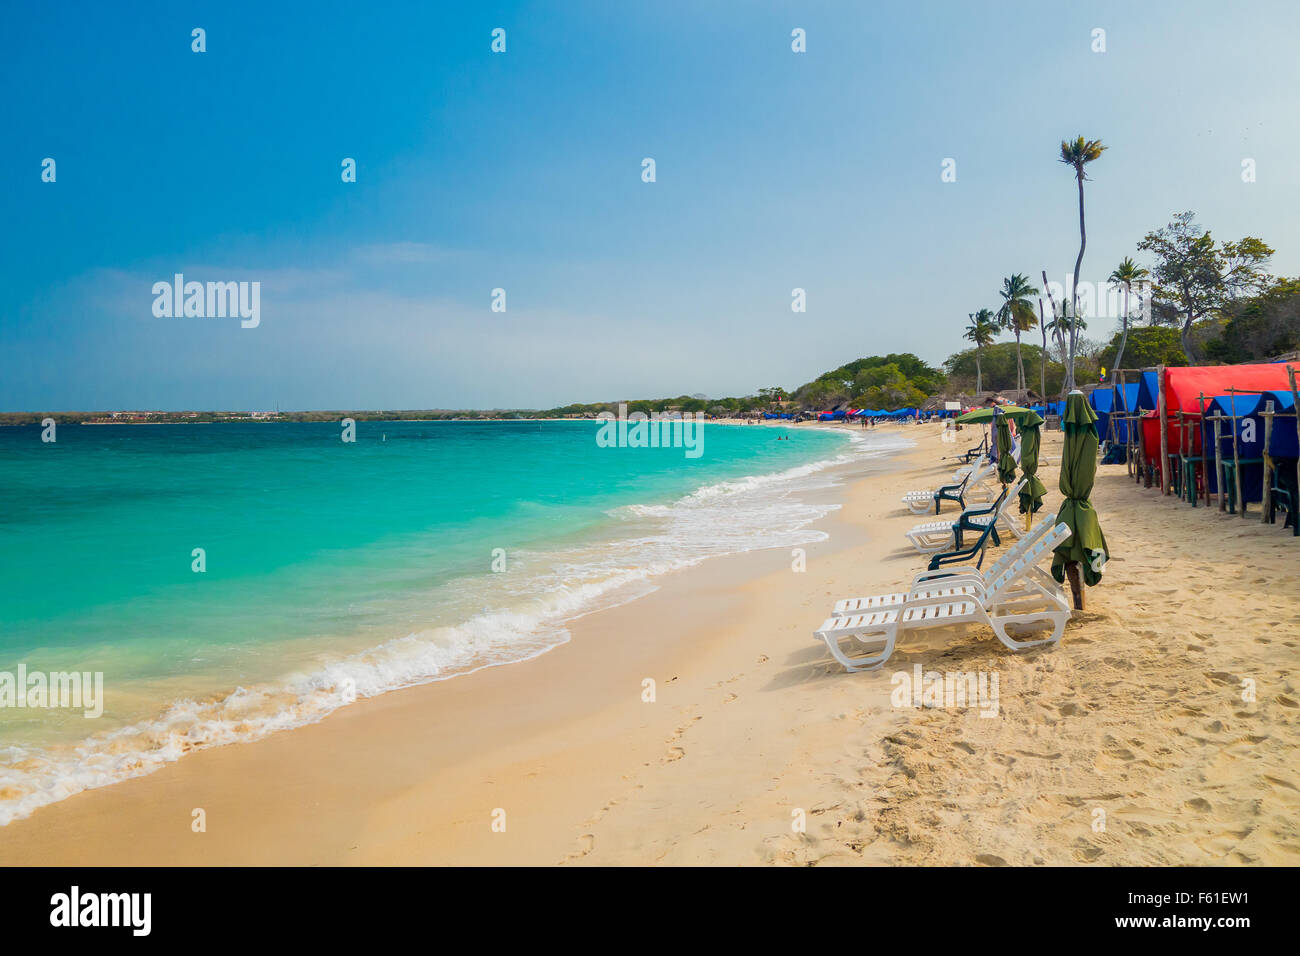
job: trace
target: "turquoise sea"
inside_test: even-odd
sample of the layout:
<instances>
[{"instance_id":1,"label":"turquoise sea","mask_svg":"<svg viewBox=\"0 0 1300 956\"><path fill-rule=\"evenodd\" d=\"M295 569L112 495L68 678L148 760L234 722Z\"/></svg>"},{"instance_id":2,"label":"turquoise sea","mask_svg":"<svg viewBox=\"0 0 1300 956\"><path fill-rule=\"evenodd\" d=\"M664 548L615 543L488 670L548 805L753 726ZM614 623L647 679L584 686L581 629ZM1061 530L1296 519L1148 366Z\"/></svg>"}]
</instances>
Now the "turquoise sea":
<instances>
[{"instance_id":1,"label":"turquoise sea","mask_svg":"<svg viewBox=\"0 0 1300 956\"><path fill-rule=\"evenodd\" d=\"M809 503L796 493L828 481L827 465L883 453L902 440L821 430L703 425L703 454L691 459L682 448L600 448L595 422L360 422L354 443L343 443L339 423L59 426L55 443L43 443L37 427L0 428L0 670L103 672L104 715L88 719L80 709L0 707L0 825L72 793L151 770L196 748L249 739L316 720L359 697L525 659L568 640L565 622L599 607L634 599L653 588L655 577L727 553L808 543L822 536L808 526L831 507Z\"/></svg>"}]
</instances>

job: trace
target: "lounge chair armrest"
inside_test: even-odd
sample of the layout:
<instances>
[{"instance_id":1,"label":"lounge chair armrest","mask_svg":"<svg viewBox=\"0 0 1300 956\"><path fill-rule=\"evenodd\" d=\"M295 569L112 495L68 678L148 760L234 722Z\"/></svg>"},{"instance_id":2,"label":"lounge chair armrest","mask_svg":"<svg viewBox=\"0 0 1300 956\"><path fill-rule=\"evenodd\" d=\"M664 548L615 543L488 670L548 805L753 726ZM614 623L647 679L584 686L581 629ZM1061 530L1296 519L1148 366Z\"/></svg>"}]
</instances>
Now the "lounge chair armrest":
<instances>
[{"instance_id":1,"label":"lounge chair armrest","mask_svg":"<svg viewBox=\"0 0 1300 956\"><path fill-rule=\"evenodd\" d=\"M979 569L974 565L959 565L932 571L928 569L918 572L913 579L913 586L929 580L959 576L967 576L982 580L982 575Z\"/></svg>"}]
</instances>

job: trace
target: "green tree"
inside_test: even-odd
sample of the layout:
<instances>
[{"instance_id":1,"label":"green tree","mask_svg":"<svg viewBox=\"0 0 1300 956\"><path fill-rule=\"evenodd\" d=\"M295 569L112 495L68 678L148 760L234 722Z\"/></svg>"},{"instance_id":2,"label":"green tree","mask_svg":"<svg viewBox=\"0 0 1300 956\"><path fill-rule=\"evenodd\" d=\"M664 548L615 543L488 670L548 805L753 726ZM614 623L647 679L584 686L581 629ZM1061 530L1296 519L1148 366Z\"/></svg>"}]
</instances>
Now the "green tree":
<instances>
[{"instance_id":1,"label":"green tree","mask_svg":"<svg viewBox=\"0 0 1300 956\"><path fill-rule=\"evenodd\" d=\"M1109 277L1109 281L1124 290L1124 298L1121 335L1113 369L1117 371L1123 367L1122 365L1130 322L1129 297L1133 285L1149 277L1149 270L1135 264L1131 257L1125 257Z\"/></svg>"},{"instance_id":2,"label":"green tree","mask_svg":"<svg viewBox=\"0 0 1300 956\"><path fill-rule=\"evenodd\" d=\"M1072 307L1067 314L1072 317L1078 317L1078 291L1082 263L1086 246L1086 235L1084 197L1085 166L1098 159L1107 148L1098 140L1088 140L1079 135L1074 141L1061 141L1059 160L1074 169L1078 192L1080 247L1075 266L1072 288ZM1072 323L1070 330L1067 369L1067 389L1073 389L1075 384L1073 370L1077 333Z\"/></svg>"},{"instance_id":3,"label":"green tree","mask_svg":"<svg viewBox=\"0 0 1300 956\"><path fill-rule=\"evenodd\" d=\"M1026 385L1021 348L1021 333L1034 327L1038 321L1029 297L1039 295L1039 290L1030 284L1026 275L1014 274L1004 280L1000 294L1004 301L997 314L997 319L1002 327L1013 332L1015 336L1018 371L1017 389L1025 389Z\"/></svg>"},{"instance_id":4,"label":"green tree","mask_svg":"<svg viewBox=\"0 0 1300 956\"><path fill-rule=\"evenodd\" d=\"M1169 326L1133 326L1129 331L1125 347L1128 365L1135 369L1148 368L1160 365L1175 366L1184 366L1188 364L1177 329ZM1098 358L1100 365L1110 368L1119 368L1117 358L1123 333L1116 332Z\"/></svg>"},{"instance_id":5,"label":"green tree","mask_svg":"<svg viewBox=\"0 0 1300 956\"><path fill-rule=\"evenodd\" d=\"M970 321L962 337L975 344L976 358L976 385L975 389L977 394L982 391L982 374L981 361L983 348L993 343L998 327L993 312L987 308L983 308L974 313L967 315Z\"/></svg>"},{"instance_id":6,"label":"green tree","mask_svg":"<svg viewBox=\"0 0 1300 956\"><path fill-rule=\"evenodd\" d=\"M1018 379L1018 362L1015 342L996 342L982 349L982 365L984 390L991 391L1016 388ZM971 391L976 381L976 350L972 347L950 355L944 362L944 368L949 377L950 388ZM1064 376L1064 366L1049 357L1045 364L1045 388L1050 392L1060 389ZM1031 362L1043 362L1042 350L1035 344L1023 343L1022 354L1025 360Z\"/></svg>"},{"instance_id":7,"label":"green tree","mask_svg":"<svg viewBox=\"0 0 1300 956\"><path fill-rule=\"evenodd\" d=\"M1229 306L1241 297L1261 293L1272 281L1264 269L1274 250L1261 240L1248 236L1236 242L1225 242L1217 247L1209 232L1195 222L1194 212L1186 211L1175 215L1169 224L1146 235L1138 245L1139 250L1150 252L1156 258L1152 273L1155 284L1153 293L1163 306L1157 313L1167 321L1177 321L1180 325L1180 339L1188 364L1196 362L1192 330L1196 323Z\"/></svg>"},{"instance_id":8,"label":"green tree","mask_svg":"<svg viewBox=\"0 0 1300 956\"><path fill-rule=\"evenodd\" d=\"M1224 323L1219 336L1205 344L1207 358L1226 363L1239 363L1270 360L1277 356L1300 348L1300 277L1280 281L1262 293L1229 304L1223 311Z\"/></svg>"}]
</instances>

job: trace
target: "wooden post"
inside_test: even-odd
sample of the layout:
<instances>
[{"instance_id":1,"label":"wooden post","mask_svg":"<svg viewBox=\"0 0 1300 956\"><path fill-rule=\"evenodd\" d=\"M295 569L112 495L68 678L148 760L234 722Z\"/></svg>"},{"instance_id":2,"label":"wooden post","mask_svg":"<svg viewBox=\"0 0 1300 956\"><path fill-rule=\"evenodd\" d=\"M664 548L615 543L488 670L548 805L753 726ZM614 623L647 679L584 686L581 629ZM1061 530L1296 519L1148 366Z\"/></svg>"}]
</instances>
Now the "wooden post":
<instances>
[{"instance_id":1,"label":"wooden post","mask_svg":"<svg viewBox=\"0 0 1300 956\"><path fill-rule=\"evenodd\" d=\"M1186 477L1183 471L1183 460L1190 451L1188 447L1188 415L1180 409L1177 415L1178 429L1179 433L1178 442L1178 482L1181 488L1184 500L1188 500L1190 496L1186 487Z\"/></svg>"},{"instance_id":2,"label":"wooden post","mask_svg":"<svg viewBox=\"0 0 1300 956\"><path fill-rule=\"evenodd\" d=\"M1237 501L1240 507L1240 513L1243 518L1246 514L1246 509L1241 482L1237 424L1237 418L1235 410L1235 392L1229 387L1230 412L1232 427L1234 471L1234 484Z\"/></svg>"},{"instance_id":3,"label":"wooden post","mask_svg":"<svg viewBox=\"0 0 1300 956\"><path fill-rule=\"evenodd\" d=\"M1149 474L1146 462L1146 455L1144 435L1144 430L1141 426L1141 420L1139 415L1138 424L1139 428L1138 433L1138 473L1135 478L1136 482L1142 483L1144 487L1150 487Z\"/></svg>"},{"instance_id":4,"label":"wooden post","mask_svg":"<svg viewBox=\"0 0 1300 956\"><path fill-rule=\"evenodd\" d=\"M1271 457L1269 451L1273 419L1273 403L1270 399L1266 404L1263 414L1265 422L1263 453L1263 473L1261 507L1261 523L1267 523L1270 511L1271 497L1271 485L1270 476L1273 469Z\"/></svg>"},{"instance_id":5,"label":"wooden post","mask_svg":"<svg viewBox=\"0 0 1300 956\"><path fill-rule=\"evenodd\" d=\"M1134 439L1132 424L1130 420L1130 411L1127 407L1126 392L1126 372L1122 371L1119 374L1119 391L1118 396L1123 408L1123 419L1126 425L1126 472L1131 477L1134 471L1133 454Z\"/></svg>"},{"instance_id":6,"label":"wooden post","mask_svg":"<svg viewBox=\"0 0 1300 956\"><path fill-rule=\"evenodd\" d=\"M1214 423L1215 459L1216 465L1216 487L1218 498L1219 510L1222 512L1226 510L1226 504L1225 485L1221 452L1221 423L1222 417L1221 413L1216 412L1212 419Z\"/></svg>"},{"instance_id":7,"label":"wooden post","mask_svg":"<svg viewBox=\"0 0 1300 956\"><path fill-rule=\"evenodd\" d=\"M1200 418L1197 424L1199 430L1202 448L1201 457L1201 477L1203 489L1203 498L1205 506L1209 508L1208 465L1208 455L1205 445L1205 413L1204 396L1203 391L1200 395Z\"/></svg>"},{"instance_id":8,"label":"wooden post","mask_svg":"<svg viewBox=\"0 0 1300 956\"><path fill-rule=\"evenodd\" d=\"M1157 366L1158 388L1157 401L1160 426L1160 488L1162 496L1169 494L1172 486L1169 480L1168 443L1168 419L1166 405L1166 393L1164 373L1165 367L1161 365Z\"/></svg>"},{"instance_id":9,"label":"wooden post","mask_svg":"<svg viewBox=\"0 0 1300 956\"><path fill-rule=\"evenodd\" d=\"M1289 363L1286 367L1293 399L1293 410L1295 414L1298 441L1300 439L1300 395L1297 391L1297 379L1295 370ZM1297 490L1300 491L1300 458L1297 458L1296 468ZM1293 520L1300 521L1300 517L1293 516Z\"/></svg>"}]
</instances>

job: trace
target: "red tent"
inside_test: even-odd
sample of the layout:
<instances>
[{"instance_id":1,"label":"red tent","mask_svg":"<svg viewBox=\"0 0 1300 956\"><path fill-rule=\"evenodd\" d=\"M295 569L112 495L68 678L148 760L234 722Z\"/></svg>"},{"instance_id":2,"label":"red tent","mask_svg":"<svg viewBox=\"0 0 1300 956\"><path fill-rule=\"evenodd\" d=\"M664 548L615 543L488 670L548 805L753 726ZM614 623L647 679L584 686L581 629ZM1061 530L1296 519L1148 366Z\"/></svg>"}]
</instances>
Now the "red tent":
<instances>
[{"instance_id":1,"label":"red tent","mask_svg":"<svg viewBox=\"0 0 1300 956\"><path fill-rule=\"evenodd\" d=\"M1286 363L1197 367L1165 367L1165 392L1167 411L1170 417L1180 410L1188 414L1200 414L1200 395L1204 395L1207 401L1216 396L1228 394L1230 388L1243 392L1258 392L1277 389L1290 390Z\"/></svg>"},{"instance_id":2,"label":"red tent","mask_svg":"<svg viewBox=\"0 0 1300 956\"><path fill-rule=\"evenodd\" d=\"M1201 452L1201 430L1199 423L1202 395L1207 406L1214 397L1230 394L1229 388L1239 392L1259 392L1278 389L1290 391L1286 363L1265 364L1181 367L1165 367L1164 374L1165 403L1168 417L1168 446L1171 454L1180 450L1180 426L1177 413L1195 417L1195 424L1185 425L1186 437L1181 447L1190 455L1199 456ZM1159 463L1159 417L1154 413L1142 420L1143 439L1147 460Z\"/></svg>"}]
</instances>

